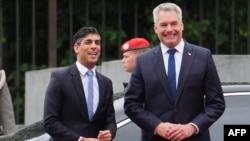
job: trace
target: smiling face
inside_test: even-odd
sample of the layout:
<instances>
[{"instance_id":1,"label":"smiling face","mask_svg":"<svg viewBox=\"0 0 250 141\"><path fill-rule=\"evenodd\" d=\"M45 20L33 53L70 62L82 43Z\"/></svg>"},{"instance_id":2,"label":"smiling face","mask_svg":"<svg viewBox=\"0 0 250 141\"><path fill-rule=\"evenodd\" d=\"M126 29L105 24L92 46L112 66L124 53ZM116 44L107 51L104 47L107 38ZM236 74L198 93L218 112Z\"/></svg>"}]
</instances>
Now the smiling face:
<instances>
[{"instance_id":1,"label":"smiling face","mask_svg":"<svg viewBox=\"0 0 250 141\"><path fill-rule=\"evenodd\" d=\"M178 14L175 10L166 10L168 11L160 10L158 14L158 18L154 26L155 33L157 34L160 41L168 47L174 47L181 41L182 37L182 33L184 28L183 23Z\"/></svg>"},{"instance_id":2,"label":"smiling face","mask_svg":"<svg viewBox=\"0 0 250 141\"><path fill-rule=\"evenodd\" d=\"M79 43L75 43L74 46L74 50L77 55L77 62L78 60L81 64L90 69L94 67L96 64L100 56L101 52L101 43L100 34L90 33L88 34L82 38L78 39L81 41Z\"/></svg>"}]
</instances>

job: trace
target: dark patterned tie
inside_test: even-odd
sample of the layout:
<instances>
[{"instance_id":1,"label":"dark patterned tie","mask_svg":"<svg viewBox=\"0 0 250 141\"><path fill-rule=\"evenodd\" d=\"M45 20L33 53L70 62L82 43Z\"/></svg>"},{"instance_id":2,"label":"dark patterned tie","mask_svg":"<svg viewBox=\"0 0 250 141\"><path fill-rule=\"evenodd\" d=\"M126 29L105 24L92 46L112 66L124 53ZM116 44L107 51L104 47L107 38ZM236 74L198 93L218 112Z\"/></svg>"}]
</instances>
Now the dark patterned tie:
<instances>
[{"instance_id":1,"label":"dark patterned tie","mask_svg":"<svg viewBox=\"0 0 250 141\"><path fill-rule=\"evenodd\" d=\"M176 51L176 49L169 49L167 52L169 53L168 66L168 78L170 85L173 98L175 101L176 95L176 77L175 64L175 60L174 55Z\"/></svg>"}]
</instances>

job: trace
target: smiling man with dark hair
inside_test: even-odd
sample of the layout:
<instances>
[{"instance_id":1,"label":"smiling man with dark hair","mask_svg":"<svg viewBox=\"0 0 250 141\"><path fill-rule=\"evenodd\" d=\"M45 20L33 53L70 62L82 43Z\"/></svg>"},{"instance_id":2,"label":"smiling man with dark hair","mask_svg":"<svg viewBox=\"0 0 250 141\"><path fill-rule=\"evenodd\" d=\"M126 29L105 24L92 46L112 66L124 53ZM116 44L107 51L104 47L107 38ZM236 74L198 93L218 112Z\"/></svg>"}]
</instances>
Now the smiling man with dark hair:
<instances>
[{"instance_id":1,"label":"smiling man with dark hair","mask_svg":"<svg viewBox=\"0 0 250 141\"><path fill-rule=\"evenodd\" d=\"M48 134L52 137L51 140L58 141L110 141L115 137L117 128L116 126L115 113L113 103L113 92L112 81L108 78L100 73L96 69L96 65L101 53L101 37L97 30L93 27L84 27L79 29L74 36L73 42L74 42L73 48L77 58L76 63L63 69L52 72L50 81L46 93L44 107L44 127Z\"/></svg>"}]
</instances>

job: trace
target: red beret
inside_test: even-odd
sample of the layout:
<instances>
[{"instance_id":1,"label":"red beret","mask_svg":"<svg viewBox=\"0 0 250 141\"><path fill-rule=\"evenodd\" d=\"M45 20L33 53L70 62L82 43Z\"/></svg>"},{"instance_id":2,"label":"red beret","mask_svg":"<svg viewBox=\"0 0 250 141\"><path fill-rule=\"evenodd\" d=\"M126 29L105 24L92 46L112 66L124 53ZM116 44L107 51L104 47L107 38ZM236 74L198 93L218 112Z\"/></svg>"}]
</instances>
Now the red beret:
<instances>
[{"instance_id":1,"label":"red beret","mask_svg":"<svg viewBox=\"0 0 250 141\"><path fill-rule=\"evenodd\" d=\"M121 52L123 53L130 50L134 50L138 49L149 48L150 44L149 43L146 39L142 38L133 38L127 41L123 44L122 44L121 48Z\"/></svg>"}]
</instances>

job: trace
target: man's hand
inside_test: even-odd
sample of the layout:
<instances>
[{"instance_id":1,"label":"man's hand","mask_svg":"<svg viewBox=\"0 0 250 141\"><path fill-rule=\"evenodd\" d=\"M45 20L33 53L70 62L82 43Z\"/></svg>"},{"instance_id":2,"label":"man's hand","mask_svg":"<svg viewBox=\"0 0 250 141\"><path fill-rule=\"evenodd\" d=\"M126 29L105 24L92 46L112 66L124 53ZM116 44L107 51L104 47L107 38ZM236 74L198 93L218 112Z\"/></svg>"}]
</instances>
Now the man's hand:
<instances>
[{"instance_id":1,"label":"man's hand","mask_svg":"<svg viewBox=\"0 0 250 141\"><path fill-rule=\"evenodd\" d=\"M109 130L105 130L103 131L99 131L98 137L99 141L111 141L112 140L112 136L110 131Z\"/></svg>"},{"instance_id":2,"label":"man's hand","mask_svg":"<svg viewBox=\"0 0 250 141\"><path fill-rule=\"evenodd\" d=\"M174 127L174 128L169 129L167 139L171 140L172 141L180 141L187 138L191 136L196 132L196 128L191 124L179 124L175 126Z\"/></svg>"},{"instance_id":3,"label":"man's hand","mask_svg":"<svg viewBox=\"0 0 250 141\"><path fill-rule=\"evenodd\" d=\"M98 137L96 138L86 138L82 137L81 136L80 141L111 141L112 140L112 136L110 131L109 130L105 130L103 131L99 131Z\"/></svg>"},{"instance_id":4,"label":"man's hand","mask_svg":"<svg viewBox=\"0 0 250 141\"><path fill-rule=\"evenodd\" d=\"M155 131L156 133L157 134L162 137L166 139L170 139L168 138L170 134L170 131L172 131L177 128L177 126L176 128L177 124L173 124L168 122L164 123L163 122L161 123L157 126Z\"/></svg>"},{"instance_id":5,"label":"man's hand","mask_svg":"<svg viewBox=\"0 0 250 141\"><path fill-rule=\"evenodd\" d=\"M167 123L160 123L156 128L156 134L157 134L162 137L168 140L175 141L180 141L187 138L191 136L195 133L197 132L195 127L191 124L176 124L165 122Z\"/></svg>"},{"instance_id":6,"label":"man's hand","mask_svg":"<svg viewBox=\"0 0 250 141\"><path fill-rule=\"evenodd\" d=\"M79 141L100 141L96 138L81 138L81 140Z\"/></svg>"}]
</instances>

